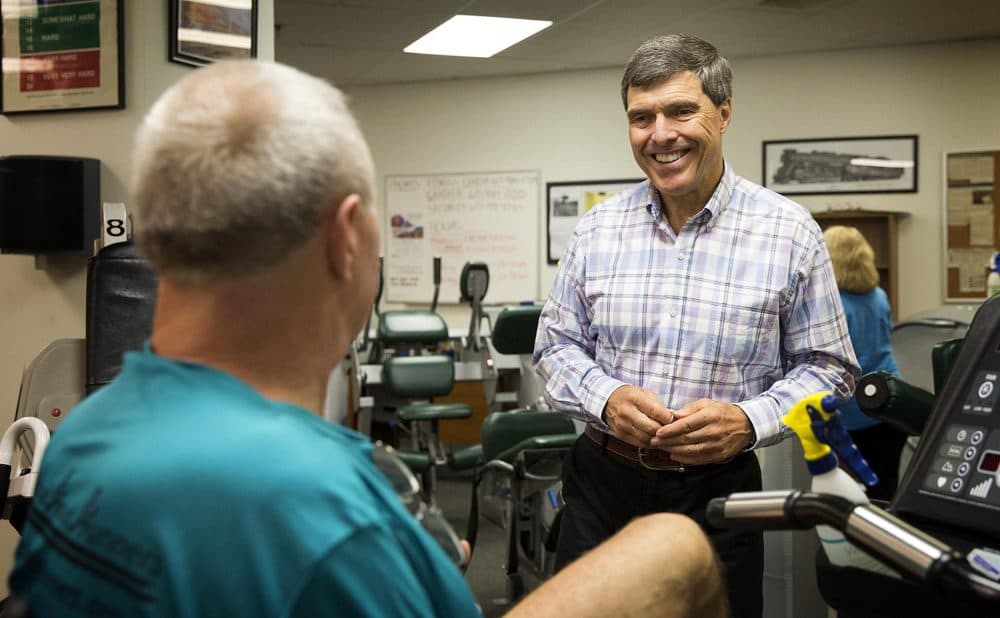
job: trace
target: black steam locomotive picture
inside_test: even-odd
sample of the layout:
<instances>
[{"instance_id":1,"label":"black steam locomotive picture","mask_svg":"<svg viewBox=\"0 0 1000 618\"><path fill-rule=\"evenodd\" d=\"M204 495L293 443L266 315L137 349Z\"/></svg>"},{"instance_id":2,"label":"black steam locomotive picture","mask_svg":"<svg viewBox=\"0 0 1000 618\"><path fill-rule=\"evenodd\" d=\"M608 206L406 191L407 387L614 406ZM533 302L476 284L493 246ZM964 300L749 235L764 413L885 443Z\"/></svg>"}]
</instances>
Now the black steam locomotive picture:
<instances>
[{"instance_id":1,"label":"black steam locomotive picture","mask_svg":"<svg viewBox=\"0 0 1000 618\"><path fill-rule=\"evenodd\" d=\"M793 149L785 149L781 156L781 165L773 176L773 181L780 184L861 181L891 179L901 178L906 168L901 164L886 157L879 156L875 157L857 154L840 154L832 152L814 151L804 152Z\"/></svg>"},{"instance_id":2,"label":"black steam locomotive picture","mask_svg":"<svg viewBox=\"0 0 1000 618\"><path fill-rule=\"evenodd\" d=\"M916 192L917 135L862 138L835 138L804 140L765 141L763 145L764 185L780 193L793 194L857 193L874 192Z\"/></svg>"}]
</instances>

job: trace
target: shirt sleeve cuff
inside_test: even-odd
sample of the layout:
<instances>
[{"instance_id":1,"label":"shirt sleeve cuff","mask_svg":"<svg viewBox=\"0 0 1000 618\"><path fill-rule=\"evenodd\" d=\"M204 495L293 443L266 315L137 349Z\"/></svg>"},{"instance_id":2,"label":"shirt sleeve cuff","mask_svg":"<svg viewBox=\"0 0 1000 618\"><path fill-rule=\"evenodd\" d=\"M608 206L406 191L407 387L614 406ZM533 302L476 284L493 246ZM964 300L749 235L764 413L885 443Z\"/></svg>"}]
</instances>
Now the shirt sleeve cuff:
<instances>
[{"instance_id":1,"label":"shirt sleeve cuff","mask_svg":"<svg viewBox=\"0 0 1000 618\"><path fill-rule=\"evenodd\" d=\"M756 438L745 450L752 450L780 442L782 438L782 432L780 420L781 413L776 402L769 398L761 397L736 404L747 415Z\"/></svg>"},{"instance_id":2,"label":"shirt sleeve cuff","mask_svg":"<svg viewBox=\"0 0 1000 618\"><path fill-rule=\"evenodd\" d=\"M588 382L585 386L586 397L583 403L584 411L590 419L590 423L606 432L610 432L610 427L601 419L606 404L612 393L619 388L627 384L604 374Z\"/></svg>"}]
</instances>

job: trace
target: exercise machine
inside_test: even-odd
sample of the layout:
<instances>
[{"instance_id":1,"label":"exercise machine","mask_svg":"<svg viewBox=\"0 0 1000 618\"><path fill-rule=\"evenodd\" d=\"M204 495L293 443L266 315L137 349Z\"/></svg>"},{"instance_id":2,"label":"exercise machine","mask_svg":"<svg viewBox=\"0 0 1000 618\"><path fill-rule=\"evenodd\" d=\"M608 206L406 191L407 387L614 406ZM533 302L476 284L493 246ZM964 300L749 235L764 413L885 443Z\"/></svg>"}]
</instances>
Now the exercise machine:
<instances>
[{"instance_id":1,"label":"exercise machine","mask_svg":"<svg viewBox=\"0 0 1000 618\"><path fill-rule=\"evenodd\" d=\"M891 503L884 509L877 505L855 505L837 497L792 490L735 494L711 501L707 517L713 526L752 529L802 529L821 523L839 529L852 542L904 575L902 580L851 567L833 567L822 553L817 555L817 580L826 603L846 616L869 618L888 616L946 616L953 617L997 615L1000 610L1000 404L1000 298L994 297L983 304L976 314L944 384L936 395L916 452Z\"/></svg>"}]
</instances>

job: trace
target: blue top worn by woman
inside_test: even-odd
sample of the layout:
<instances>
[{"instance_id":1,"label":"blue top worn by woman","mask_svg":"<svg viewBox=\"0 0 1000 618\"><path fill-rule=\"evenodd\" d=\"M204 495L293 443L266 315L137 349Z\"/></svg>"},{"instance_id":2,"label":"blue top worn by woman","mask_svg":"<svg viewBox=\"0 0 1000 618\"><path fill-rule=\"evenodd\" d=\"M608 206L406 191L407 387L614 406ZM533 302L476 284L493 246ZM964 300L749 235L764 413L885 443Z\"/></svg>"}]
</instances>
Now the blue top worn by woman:
<instances>
[{"instance_id":1,"label":"blue top worn by woman","mask_svg":"<svg viewBox=\"0 0 1000 618\"><path fill-rule=\"evenodd\" d=\"M890 335L892 328L890 307L886 293L878 286L868 292L858 294L842 292L840 294L850 334L850 338L862 370L862 375L879 370L898 376L899 372L890 346ZM854 396L840 408L841 419L849 432L878 425L880 421L866 415L860 410Z\"/></svg>"}]
</instances>

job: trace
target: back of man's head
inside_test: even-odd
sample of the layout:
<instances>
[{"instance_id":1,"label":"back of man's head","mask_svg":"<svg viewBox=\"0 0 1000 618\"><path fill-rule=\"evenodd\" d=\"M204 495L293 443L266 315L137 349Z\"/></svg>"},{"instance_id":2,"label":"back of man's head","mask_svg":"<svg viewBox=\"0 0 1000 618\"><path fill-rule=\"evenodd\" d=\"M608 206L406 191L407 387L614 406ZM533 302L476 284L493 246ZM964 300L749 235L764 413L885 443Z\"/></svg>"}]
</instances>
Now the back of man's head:
<instances>
[{"instance_id":1,"label":"back of man's head","mask_svg":"<svg viewBox=\"0 0 1000 618\"><path fill-rule=\"evenodd\" d=\"M286 66L259 61L231 61L200 68L167 90L149 111L137 133L133 160L132 203L138 245L163 277L186 282L205 282L252 273L280 262L312 234L326 209L336 207L346 195L357 193L367 205L374 199L374 168L369 149L339 90L323 81Z\"/></svg>"}]
</instances>

